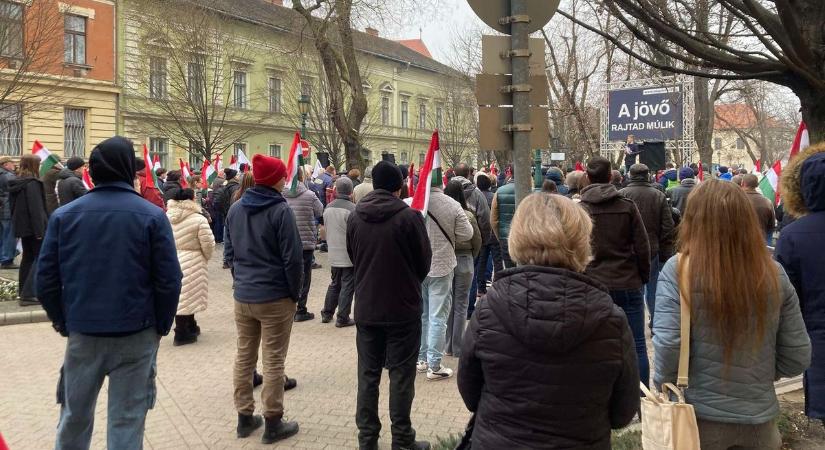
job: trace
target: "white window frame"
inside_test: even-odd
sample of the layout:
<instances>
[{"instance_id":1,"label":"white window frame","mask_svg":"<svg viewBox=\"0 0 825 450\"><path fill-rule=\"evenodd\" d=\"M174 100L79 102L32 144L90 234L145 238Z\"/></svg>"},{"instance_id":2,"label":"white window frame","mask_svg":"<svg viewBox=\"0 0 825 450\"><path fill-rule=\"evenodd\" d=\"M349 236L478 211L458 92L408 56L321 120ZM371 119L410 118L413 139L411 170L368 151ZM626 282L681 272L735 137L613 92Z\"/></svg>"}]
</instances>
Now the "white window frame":
<instances>
[{"instance_id":1,"label":"white window frame","mask_svg":"<svg viewBox=\"0 0 825 450\"><path fill-rule=\"evenodd\" d=\"M280 159L281 158L282 146L281 144L271 144L273 143L269 144L269 156L278 158Z\"/></svg>"},{"instance_id":2,"label":"white window frame","mask_svg":"<svg viewBox=\"0 0 825 450\"><path fill-rule=\"evenodd\" d=\"M149 148L150 156L157 154L162 168L169 169L169 139L162 137L149 137Z\"/></svg>"},{"instance_id":3,"label":"white window frame","mask_svg":"<svg viewBox=\"0 0 825 450\"><path fill-rule=\"evenodd\" d=\"M76 156L81 157L86 157L85 153L87 126L87 117L88 113L87 109L66 107L64 110L64 156L68 158Z\"/></svg>"},{"instance_id":4,"label":"white window frame","mask_svg":"<svg viewBox=\"0 0 825 450\"><path fill-rule=\"evenodd\" d=\"M233 72L233 107L240 109L248 109L248 72L240 69L235 69Z\"/></svg>"}]
</instances>

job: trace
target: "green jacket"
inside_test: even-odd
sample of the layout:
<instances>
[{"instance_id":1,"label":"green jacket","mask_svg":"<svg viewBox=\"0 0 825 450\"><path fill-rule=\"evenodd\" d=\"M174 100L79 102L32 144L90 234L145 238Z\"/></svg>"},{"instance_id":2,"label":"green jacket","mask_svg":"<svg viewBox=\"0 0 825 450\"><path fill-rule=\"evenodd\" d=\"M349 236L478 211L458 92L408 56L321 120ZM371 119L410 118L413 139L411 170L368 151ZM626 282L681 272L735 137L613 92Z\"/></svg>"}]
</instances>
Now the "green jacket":
<instances>
[{"instance_id":1,"label":"green jacket","mask_svg":"<svg viewBox=\"0 0 825 450\"><path fill-rule=\"evenodd\" d=\"M515 213L516 206L515 195L515 184L511 182L497 189L493 204L494 211L492 220L495 224L494 231L499 240L507 240L509 236L510 228L513 217Z\"/></svg>"}]
</instances>

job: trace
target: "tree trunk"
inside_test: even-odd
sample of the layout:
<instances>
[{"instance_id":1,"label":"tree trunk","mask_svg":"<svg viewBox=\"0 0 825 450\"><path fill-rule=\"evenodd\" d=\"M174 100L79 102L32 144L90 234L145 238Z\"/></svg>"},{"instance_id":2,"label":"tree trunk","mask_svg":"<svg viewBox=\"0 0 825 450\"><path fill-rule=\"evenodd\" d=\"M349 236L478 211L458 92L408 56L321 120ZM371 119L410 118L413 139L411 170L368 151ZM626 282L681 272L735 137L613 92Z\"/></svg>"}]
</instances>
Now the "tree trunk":
<instances>
[{"instance_id":1,"label":"tree trunk","mask_svg":"<svg viewBox=\"0 0 825 450\"><path fill-rule=\"evenodd\" d=\"M806 89L794 89L794 91L800 99L802 117L806 124L809 133L811 145L825 140L825 92L818 92L810 88Z\"/></svg>"},{"instance_id":2,"label":"tree trunk","mask_svg":"<svg viewBox=\"0 0 825 450\"><path fill-rule=\"evenodd\" d=\"M695 101L694 136L699 154L699 159L705 166L709 167L712 163L713 151L712 140L714 117L714 104L709 97L709 86L710 80L696 77L694 81L694 103Z\"/></svg>"}]
</instances>

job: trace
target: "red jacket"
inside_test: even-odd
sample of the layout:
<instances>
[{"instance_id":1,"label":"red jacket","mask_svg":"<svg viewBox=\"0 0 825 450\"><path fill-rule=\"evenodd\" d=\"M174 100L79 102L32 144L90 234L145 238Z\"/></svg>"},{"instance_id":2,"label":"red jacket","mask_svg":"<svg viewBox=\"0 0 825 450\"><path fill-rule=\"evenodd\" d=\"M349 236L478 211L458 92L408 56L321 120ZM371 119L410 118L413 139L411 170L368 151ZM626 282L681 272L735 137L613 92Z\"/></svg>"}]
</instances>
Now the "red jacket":
<instances>
[{"instance_id":1,"label":"red jacket","mask_svg":"<svg viewBox=\"0 0 825 450\"><path fill-rule=\"evenodd\" d=\"M137 174L140 184L140 195L145 199L164 210L166 209L164 204L163 197L160 191L157 187L148 187L146 181L146 177L145 170L139 170Z\"/></svg>"}]
</instances>

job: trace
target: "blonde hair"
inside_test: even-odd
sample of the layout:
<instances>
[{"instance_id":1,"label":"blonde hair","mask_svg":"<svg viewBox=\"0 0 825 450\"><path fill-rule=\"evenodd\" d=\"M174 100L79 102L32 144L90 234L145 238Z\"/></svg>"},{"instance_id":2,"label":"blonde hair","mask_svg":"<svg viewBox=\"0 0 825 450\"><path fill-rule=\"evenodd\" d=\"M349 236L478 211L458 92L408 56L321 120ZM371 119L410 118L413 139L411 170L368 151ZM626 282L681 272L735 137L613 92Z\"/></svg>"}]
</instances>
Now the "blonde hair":
<instances>
[{"instance_id":1,"label":"blonde hair","mask_svg":"<svg viewBox=\"0 0 825 450\"><path fill-rule=\"evenodd\" d=\"M508 242L510 255L520 265L533 265L559 267L582 273L592 259L590 241L593 225L590 217L586 211L564 196L545 193L536 193L527 197L519 204L512 223Z\"/></svg>"}]
</instances>

